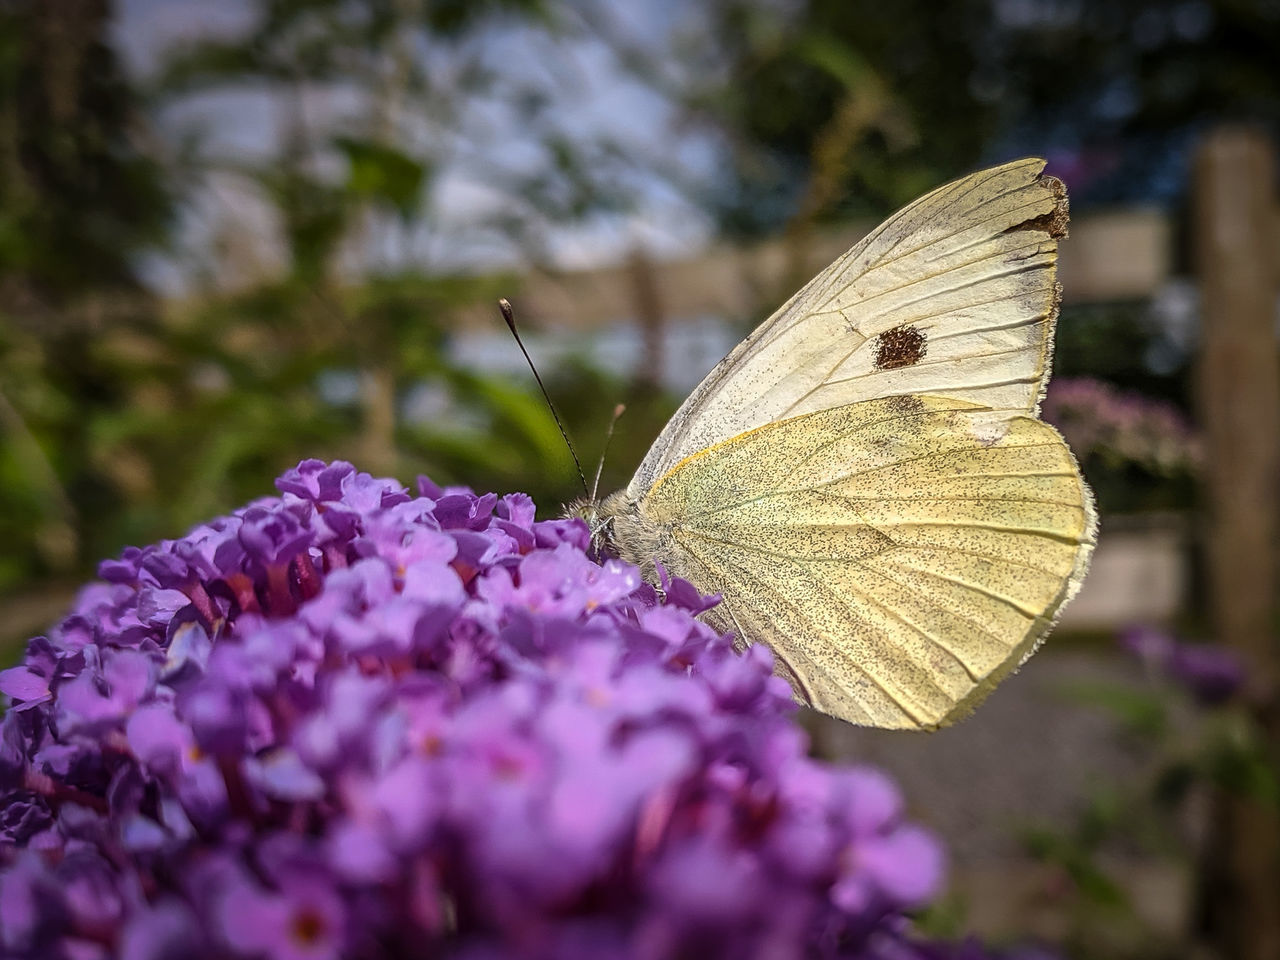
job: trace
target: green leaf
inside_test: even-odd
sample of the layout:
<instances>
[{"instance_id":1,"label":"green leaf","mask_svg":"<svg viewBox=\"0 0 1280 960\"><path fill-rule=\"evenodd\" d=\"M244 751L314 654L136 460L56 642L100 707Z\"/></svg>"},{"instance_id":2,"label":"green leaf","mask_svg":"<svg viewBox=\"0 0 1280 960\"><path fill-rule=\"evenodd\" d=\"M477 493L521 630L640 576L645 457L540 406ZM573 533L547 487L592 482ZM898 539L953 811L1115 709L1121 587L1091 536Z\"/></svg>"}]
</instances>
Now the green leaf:
<instances>
[{"instance_id":1,"label":"green leaf","mask_svg":"<svg viewBox=\"0 0 1280 960\"><path fill-rule=\"evenodd\" d=\"M812 65L822 69L848 88L855 88L870 83L879 83L879 78L874 68L858 52L829 33L815 33L804 38L799 45L800 56Z\"/></svg>"},{"instance_id":2,"label":"green leaf","mask_svg":"<svg viewBox=\"0 0 1280 960\"><path fill-rule=\"evenodd\" d=\"M402 216L409 217L417 208L428 173L426 165L393 146L375 141L348 137L338 137L333 144L346 155L349 165L346 189L351 196L384 202L392 207Z\"/></svg>"},{"instance_id":3,"label":"green leaf","mask_svg":"<svg viewBox=\"0 0 1280 960\"><path fill-rule=\"evenodd\" d=\"M1083 705L1102 708L1120 720L1130 732L1147 737L1161 736L1166 730L1168 722L1166 704L1155 694L1121 684L1091 681L1066 683L1057 688L1059 695L1068 700Z\"/></svg>"},{"instance_id":4,"label":"green leaf","mask_svg":"<svg viewBox=\"0 0 1280 960\"><path fill-rule=\"evenodd\" d=\"M1097 863L1090 846L1046 829L1034 829L1024 834L1024 842L1030 855L1041 862L1055 865L1062 869L1072 881L1082 896L1099 906L1110 908L1124 908L1128 906L1128 899L1124 891Z\"/></svg>"}]
</instances>

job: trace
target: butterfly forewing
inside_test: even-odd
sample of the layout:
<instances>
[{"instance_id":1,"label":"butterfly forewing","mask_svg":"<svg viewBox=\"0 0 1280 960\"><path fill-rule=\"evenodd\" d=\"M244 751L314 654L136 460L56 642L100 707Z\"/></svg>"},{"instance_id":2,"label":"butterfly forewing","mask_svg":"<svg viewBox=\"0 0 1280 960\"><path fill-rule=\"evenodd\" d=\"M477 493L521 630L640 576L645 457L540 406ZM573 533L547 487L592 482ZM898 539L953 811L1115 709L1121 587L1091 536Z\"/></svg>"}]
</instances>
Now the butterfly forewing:
<instances>
[{"instance_id":1,"label":"butterfly forewing","mask_svg":"<svg viewBox=\"0 0 1280 960\"><path fill-rule=\"evenodd\" d=\"M808 284L723 360L693 392L655 442L628 489L635 499L683 458L720 441L779 419L883 396L927 394L960 398L1013 414L1035 412L1047 363L1058 296L1054 273L1058 238L1065 233L1066 201L1061 182L1041 175L1043 160L1027 159L977 173L936 190L898 212Z\"/></svg>"},{"instance_id":2,"label":"butterfly forewing","mask_svg":"<svg viewBox=\"0 0 1280 960\"><path fill-rule=\"evenodd\" d=\"M1094 516L1088 491L1066 446L1053 428L1028 416L993 418L992 410L952 398L908 396L860 402L779 421L726 440L687 458L661 478L639 505L642 521L666 532L664 563L705 590L724 594L718 621L752 642L766 642L775 650L799 695L826 712L860 723L899 728L933 728L963 714L1030 653L1081 579L1094 538Z\"/></svg>"}]
</instances>

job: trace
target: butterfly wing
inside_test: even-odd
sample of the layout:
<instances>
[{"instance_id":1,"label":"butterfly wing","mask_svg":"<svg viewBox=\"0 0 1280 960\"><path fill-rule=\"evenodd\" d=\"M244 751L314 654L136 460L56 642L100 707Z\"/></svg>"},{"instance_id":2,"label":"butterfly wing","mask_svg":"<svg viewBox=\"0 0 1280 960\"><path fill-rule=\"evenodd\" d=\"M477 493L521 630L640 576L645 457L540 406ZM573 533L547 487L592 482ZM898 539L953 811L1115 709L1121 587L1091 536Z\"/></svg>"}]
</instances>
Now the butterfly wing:
<instances>
[{"instance_id":1,"label":"butterfly wing","mask_svg":"<svg viewBox=\"0 0 1280 960\"><path fill-rule=\"evenodd\" d=\"M679 409L650 450L627 490L635 500L682 459L715 443L773 421L876 397L924 394L963 399L1014 415L1035 412L1041 394L1059 296L1056 280L1057 239L1066 233L1067 205L1061 182L1041 175L1044 160L1026 159L976 173L941 187L898 212L810 282L716 366Z\"/></svg>"},{"instance_id":2,"label":"butterfly wing","mask_svg":"<svg viewBox=\"0 0 1280 960\"><path fill-rule=\"evenodd\" d=\"M955 398L904 396L855 403L771 423L699 451L668 472L638 504L640 524L661 532L661 557L673 572L723 596L719 625L772 646L798 695L820 710L856 723L892 728L931 729L964 715L1031 653L1082 579L1096 531L1090 494L1064 441L1052 427L1027 415L1014 417Z\"/></svg>"}]
</instances>

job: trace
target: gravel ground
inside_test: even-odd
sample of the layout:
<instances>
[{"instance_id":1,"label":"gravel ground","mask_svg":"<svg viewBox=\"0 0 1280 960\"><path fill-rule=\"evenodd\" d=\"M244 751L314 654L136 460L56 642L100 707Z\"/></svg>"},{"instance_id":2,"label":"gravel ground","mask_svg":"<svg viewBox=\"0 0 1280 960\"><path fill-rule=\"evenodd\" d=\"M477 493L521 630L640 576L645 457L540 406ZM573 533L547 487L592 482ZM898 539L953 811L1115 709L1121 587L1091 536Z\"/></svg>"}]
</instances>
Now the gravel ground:
<instances>
[{"instance_id":1,"label":"gravel ground","mask_svg":"<svg viewBox=\"0 0 1280 960\"><path fill-rule=\"evenodd\" d=\"M859 728L823 717L808 717L820 754L877 764L898 779L913 814L943 836L952 856L952 888L965 905L967 927L987 936L1038 935L1056 941L1072 922L1064 876L1029 857L1023 838L1032 826L1067 834L1097 795L1118 789L1138 789L1159 763L1146 742L1126 732L1108 710L1080 702L1067 691L1098 685L1137 692L1147 684L1134 664L1119 655L1093 650L1054 649L1051 645L1005 683L966 721L932 734L897 733ZM1185 929L1192 878L1186 864L1156 856L1122 840L1105 847L1100 854L1109 874L1125 889L1148 930L1178 940ZM1174 713L1175 730L1191 718Z\"/></svg>"}]
</instances>

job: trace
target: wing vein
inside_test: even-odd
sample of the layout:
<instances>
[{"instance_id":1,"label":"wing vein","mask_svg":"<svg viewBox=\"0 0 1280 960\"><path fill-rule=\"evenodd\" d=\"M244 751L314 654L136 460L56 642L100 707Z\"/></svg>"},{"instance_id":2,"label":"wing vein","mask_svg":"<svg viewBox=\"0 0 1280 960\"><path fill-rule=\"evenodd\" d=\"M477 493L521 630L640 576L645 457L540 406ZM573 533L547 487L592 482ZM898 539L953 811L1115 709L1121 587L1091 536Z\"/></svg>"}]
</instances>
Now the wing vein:
<instances>
[{"instance_id":1,"label":"wing vein","mask_svg":"<svg viewBox=\"0 0 1280 960\"><path fill-rule=\"evenodd\" d=\"M999 645L1006 645L1000 636L984 625L959 612L947 608L935 602L931 604L946 614L966 623L995 640ZM872 574L881 577L909 592L913 588L882 571L878 571L860 561L853 561L860 567ZM981 682L981 677L976 675L964 664L966 671L974 682ZM959 656L948 649L959 661Z\"/></svg>"},{"instance_id":2,"label":"wing vein","mask_svg":"<svg viewBox=\"0 0 1280 960\"><path fill-rule=\"evenodd\" d=\"M926 248L932 244L949 240L964 230L954 230L909 251L888 257L909 236L921 232L922 228L936 221L945 212L950 212L944 202L945 198L964 188L974 191L1004 173L1008 172L1007 168L997 168L987 171L987 175L976 181L957 180L913 202L883 223L863 240L868 246L891 226L902 220L907 219L907 215L926 202L933 203L933 211L910 233L904 232L876 261L866 272L870 271L881 265L894 262ZM987 203L1023 189L1029 184L1024 182L1009 190L998 193L971 208L976 210ZM989 218L984 224L995 218Z\"/></svg>"},{"instance_id":3,"label":"wing vein","mask_svg":"<svg viewBox=\"0 0 1280 960\"><path fill-rule=\"evenodd\" d=\"M958 337L1013 330L1043 322L1047 315L1047 311L1028 318L1023 318L1012 322L984 327L968 328L957 330L953 332L940 334L930 331L930 341L933 343ZM991 301L984 305L1005 300L1017 299L1014 296Z\"/></svg>"},{"instance_id":4,"label":"wing vein","mask_svg":"<svg viewBox=\"0 0 1280 960\"><path fill-rule=\"evenodd\" d=\"M972 280L939 290L931 291L925 296L909 300L898 305L893 309L902 309L916 304L989 283L998 279L1038 269L1053 269L1054 263L1032 263L1024 261L1008 269L986 274ZM966 268L982 262L981 259L916 277L909 281L856 300L856 305L861 308L876 300L892 294L897 293L949 274L957 273ZM832 300L854 282L850 281L845 287L832 296Z\"/></svg>"},{"instance_id":5,"label":"wing vein","mask_svg":"<svg viewBox=\"0 0 1280 960\"><path fill-rule=\"evenodd\" d=\"M927 525L991 530L997 532L1034 536L1076 546L1084 542L1080 538L1048 531L971 521L949 521L937 519L929 521ZM874 529L879 530L881 526L896 527L906 527L923 525L918 521L905 521L900 523L891 520L881 521L879 525L867 523Z\"/></svg>"},{"instance_id":6,"label":"wing vein","mask_svg":"<svg viewBox=\"0 0 1280 960\"><path fill-rule=\"evenodd\" d=\"M1084 510L1082 502L1027 497L975 496L945 496L933 495L914 497L843 497L837 493L831 495L861 504L872 503L876 504L913 503L925 504L939 502L967 502L982 503L989 502L1038 504L1069 507Z\"/></svg>"},{"instance_id":7,"label":"wing vein","mask_svg":"<svg viewBox=\"0 0 1280 960\"><path fill-rule=\"evenodd\" d=\"M906 258L920 253L969 231L978 231L994 221L1042 204L1042 198L1038 198L1007 211L1003 214L987 218L977 223L970 223L962 228L940 236L900 254L890 257L882 257L867 268L860 278L870 276L876 271ZM969 243L952 248L951 253L967 250L995 239L996 235L982 230L976 239ZM1029 239L1019 246L993 253L988 257L1004 256L1030 246L1040 247L1045 241L1041 239ZM975 210L1008 194L1000 194L971 208Z\"/></svg>"},{"instance_id":8,"label":"wing vein","mask_svg":"<svg viewBox=\"0 0 1280 960\"><path fill-rule=\"evenodd\" d=\"M774 599L798 614L802 622L806 619L799 606L782 595L732 561L721 558L723 564L736 570L739 578L746 582L754 582L758 588L770 594ZM858 664L848 660L848 664L882 692L887 699L918 723L923 719L881 681ZM828 682L834 687L842 686L821 662L805 657L806 661L815 669L826 677ZM775 653L784 660L795 675L801 675L784 651L774 648ZM708 564L705 557L687 543L683 545L705 568ZM770 621L779 632L783 632L776 616L768 616ZM752 607L750 601L735 597L733 602ZM817 705L811 691L806 691L811 704ZM791 635L792 642L800 647L796 637Z\"/></svg>"},{"instance_id":9,"label":"wing vein","mask_svg":"<svg viewBox=\"0 0 1280 960\"><path fill-rule=\"evenodd\" d=\"M955 652L944 645L940 640L906 617L899 611L870 594L856 588L850 587L871 606L879 608L921 636L933 646L957 662L973 682L979 682L979 678L973 674L968 665ZM843 598L828 586L811 570L824 592L838 602L842 602ZM897 644L888 642L888 638L884 638L888 645L900 652L907 659L921 666L904 648ZM947 695L946 691L934 684L942 694ZM867 570L872 570L857 561L853 561ZM851 609L848 603L844 602L845 609Z\"/></svg>"},{"instance_id":10,"label":"wing vein","mask_svg":"<svg viewBox=\"0 0 1280 960\"><path fill-rule=\"evenodd\" d=\"M961 588L987 597L1003 604L1034 620L1039 619L1041 615L1031 608L1025 607L1014 599L995 592L979 585L972 583L934 571L921 568L898 559L886 557L887 561L899 567L903 567L921 575L953 584Z\"/></svg>"},{"instance_id":11,"label":"wing vein","mask_svg":"<svg viewBox=\"0 0 1280 960\"><path fill-rule=\"evenodd\" d=\"M1002 380L970 382L966 381L963 385L963 389L968 390L979 388L1002 386L1020 383L1031 383L1039 381L1040 375L1010 378ZM959 389L961 387L937 387L924 392L917 389L881 393L879 398L883 399L894 396L925 395L945 395L948 390ZM857 376L829 381L823 386L832 386L860 379L866 375L862 374ZM1000 408L1004 409L1019 409L1017 408Z\"/></svg>"},{"instance_id":12,"label":"wing vein","mask_svg":"<svg viewBox=\"0 0 1280 960\"><path fill-rule=\"evenodd\" d=\"M843 435L819 445L809 454L797 461L793 467L779 477L775 485L757 495L707 510L688 513L689 517L709 517L755 503L767 498L797 491L786 489L785 482L801 467L824 451L845 439L849 435ZM956 450L944 450L928 454L894 461L874 467L869 467L843 474L828 481L803 487L798 490L821 490L849 479L900 466L940 457L955 456ZM1060 440L999 448L1003 450L1018 449L1018 450L1061 446ZM998 473L966 476L1038 476L1042 474L1016 474ZM881 423L900 418L895 416L874 423ZM1076 476L1076 473L1066 473L1062 476ZM1059 474L1043 474L1045 476L1056 476ZM850 501L859 498L843 498Z\"/></svg>"},{"instance_id":13,"label":"wing vein","mask_svg":"<svg viewBox=\"0 0 1280 960\"><path fill-rule=\"evenodd\" d=\"M1019 299L1016 294L1012 294L981 301L975 301L955 310L940 314L934 314L912 322L922 324L931 321L935 322L941 318L955 314L959 310L967 311ZM816 311L806 315L806 319L842 314L847 308L838 308L829 310ZM1033 324L1042 320L1048 315L1048 309L1035 315L1033 319L1028 321L1019 321L1008 326L1012 327L1024 324ZM964 330L959 333L932 337L936 340L971 332L983 332L980 330ZM1007 327L999 326L985 329L1004 329ZM870 338L864 336L863 342ZM918 300L912 302L922 302Z\"/></svg>"},{"instance_id":14,"label":"wing vein","mask_svg":"<svg viewBox=\"0 0 1280 960\"><path fill-rule=\"evenodd\" d=\"M959 554L1016 566L1061 579L1067 579L1066 575L1034 564L980 551L953 546L942 546L906 543L899 541L895 541L896 547L901 549L931 553L946 554ZM860 561L855 561L862 565Z\"/></svg>"},{"instance_id":15,"label":"wing vein","mask_svg":"<svg viewBox=\"0 0 1280 960\"><path fill-rule=\"evenodd\" d=\"M958 451L954 449L946 449L914 457L906 458L851 471L837 479L821 485L826 486L849 478L862 476L909 464L942 457L954 457ZM1059 441L1046 441L1007 447L997 448L1001 451L1030 449L1057 446L1061 445ZM979 475L967 474L963 476L1010 476L1015 475L1001 473ZM1041 474L1015 474L1019 476L1035 476ZM1065 476L1074 476L1074 473L1066 473Z\"/></svg>"}]
</instances>

